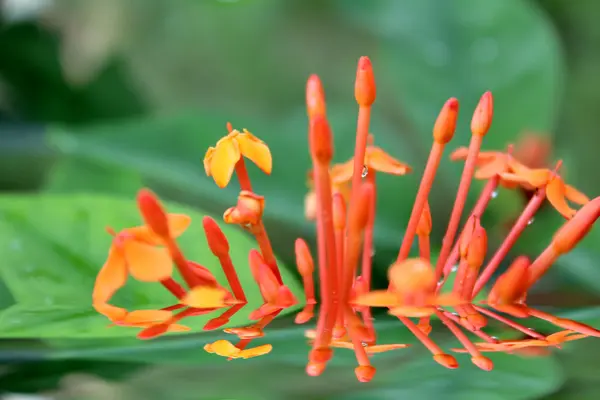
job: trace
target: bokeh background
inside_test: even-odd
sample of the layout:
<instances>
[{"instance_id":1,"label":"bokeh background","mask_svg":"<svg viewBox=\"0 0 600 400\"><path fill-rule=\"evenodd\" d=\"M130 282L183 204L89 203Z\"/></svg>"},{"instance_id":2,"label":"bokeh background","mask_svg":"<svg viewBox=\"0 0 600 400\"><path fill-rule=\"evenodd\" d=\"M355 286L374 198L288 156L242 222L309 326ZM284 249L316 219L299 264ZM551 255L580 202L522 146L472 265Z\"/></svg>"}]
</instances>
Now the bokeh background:
<instances>
[{"instance_id":1,"label":"bokeh background","mask_svg":"<svg viewBox=\"0 0 600 400\"><path fill-rule=\"evenodd\" d=\"M106 334L106 321L88 306L94 276L104 259L110 238L103 231L105 224L119 229L139 220L132 200L140 186L150 187L168 201L187 206L194 215L220 213L236 201L235 185L221 191L203 173L202 158L206 149L226 133L225 122L248 129L271 145L275 169L269 178L254 168L250 171L256 190L267 198L266 221L278 254L294 280L293 241L298 235L314 241L314 227L304 219L303 207L308 159L304 86L309 73L318 73L324 83L336 144L336 161L345 161L352 153L357 108L352 94L357 58L367 54L373 61L379 91L371 125L378 145L415 168L412 176L380 178L375 252L375 283L385 285L385 270L395 256L430 146L432 125L443 102L453 95L461 101L461 117L453 146L467 145L471 112L485 89L495 93L495 120L483 148L502 150L511 142L525 161L547 167L562 158L565 179L592 197L600 194L597 160L600 118L600 1L589 0L1 0L0 7L0 308L0 392L3 399L386 399L441 398L586 400L600 396L600 344L591 338L547 354L495 355L496 369L489 374L473 369L465 357L460 370L450 372L436 365L420 346L375 358L380 375L368 386L354 382L352 354L339 354L324 378L310 379L303 375L307 349L302 330L288 316L277 320L266 339L276 347L268 357L230 363L203 353L203 344L221 336L217 333L188 334L149 342L135 341L130 330L115 328ZM529 300L600 327L600 227L573 252L561 259ZM434 250L439 247L462 167L445 159L430 199L434 220ZM485 217L491 247L498 244L526 201L522 193L500 191ZM563 220L551 207L542 208L511 254L537 255ZM402 326L377 316L382 341L415 342ZM142 289L123 300L134 306L150 304L156 299ZM242 263L249 240L240 233L234 240ZM192 250L204 245L193 237L186 242ZM474 183L470 203L482 185Z\"/></svg>"}]
</instances>

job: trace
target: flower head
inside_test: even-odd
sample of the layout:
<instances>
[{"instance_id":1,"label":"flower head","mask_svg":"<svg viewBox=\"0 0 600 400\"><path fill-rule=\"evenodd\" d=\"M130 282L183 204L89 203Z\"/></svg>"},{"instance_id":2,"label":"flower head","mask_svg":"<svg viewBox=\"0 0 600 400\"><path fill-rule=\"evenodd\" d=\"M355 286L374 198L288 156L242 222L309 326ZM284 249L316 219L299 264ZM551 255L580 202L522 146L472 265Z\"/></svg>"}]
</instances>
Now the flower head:
<instances>
[{"instance_id":1,"label":"flower head","mask_svg":"<svg viewBox=\"0 0 600 400\"><path fill-rule=\"evenodd\" d=\"M272 160L270 150L266 144L245 129L241 133L237 130L231 130L228 135L219 140L215 147L209 147L204 158L204 166L207 176L212 176L216 184L222 188L228 185L236 166L243 156L247 158L257 165L264 173L270 174L272 169Z\"/></svg>"}]
</instances>

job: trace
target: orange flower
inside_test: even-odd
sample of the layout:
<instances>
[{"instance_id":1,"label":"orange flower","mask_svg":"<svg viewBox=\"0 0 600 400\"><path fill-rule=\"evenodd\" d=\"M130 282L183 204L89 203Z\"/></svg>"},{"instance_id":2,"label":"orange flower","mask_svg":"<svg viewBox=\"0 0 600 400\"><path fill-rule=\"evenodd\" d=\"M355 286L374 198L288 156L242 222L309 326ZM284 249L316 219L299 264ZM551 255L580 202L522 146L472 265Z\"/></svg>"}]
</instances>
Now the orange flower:
<instances>
[{"instance_id":1,"label":"orange flower","mask_svg":"<svg viewBox=\"0 0 600 400\"><path fill-rule=\"evenodd\" d=\"M589 202L589 198L584 194L576 189L572 186L565 183L562 177L555 171L543 168L535 169L531 169L526 167L522 164L515 160L510 160L510 167L515 172L501 174L502 179L519 184L527 190L533 190L545 187L547 199L558 212L568 219L572 218L576 211L569 206L567 200L580 205L584 205Z\"/></svg>"},{"instance_id":2,"label":"orange flower","mask_svg":"<svg viewBox=\"0 0 600 400\"><path fill-rule=\"evenodd\" d=\"M165 310L138 310L129 312L125 309L105 303L98 303L93 305L97 312L104 315L112 321L114 325L120 326L142 328L146 328L155 325L164 323L172 318L172 312ZM174 324L170 324L168 331L171 332L180 332L189 331L190 328L182 325Z\"/></svg>"},{"instance_id":3,"label":"orange flower","mask_svg":"<svg viewBox=\"0 0 600 400\"><path fill-rule=\"evenodd\" d=\"M272 159L270 151L267 145L262 141L244 129L242 134L237 130L232 130L229 134L218 141L215 147L209 147L204 158L204 166L207 176L212 176L215 182L219 187L223 188L227 186L230 180L236 165L243 155L254 163L266 174L270 174L272 169Z\"/></svg>"},{"instance_id":4,"label":"orange flower","mask_svg":"<svg viewBox=\"0 0 600 400\"><path fill-rule=\"evenodd\" d=\"M375 307L386 307L390 308L389 314L410 317L422 317L432 315L435 311L435 306L454 306L460 304L460 300L453 294L435 294L436 285L435 274L429 262L420 258L416 258L393 264L388 271L391 288L390 290L376 290L360 295L351 303L355 305Z\"/></svg>"},{"instance_id":5,"label":"orange flower","mask_svg":"<svg viewBox=\"0 0 600 400\"><path fill-rule=\"evenodd\" d=\"M203 349L209 353L210 353L229 358L238 359L236 358L246 359L268 354L272 349L272 345L268 344L263 345L248 349L241 350L227 340L218 340L213 343L206 344Z\"/></svg>"},{"instance_id":6,"label":"orange flower","mask_svg":"<svg viewBox=\"0 0 600 400\"><path fill-rule=\"evenodd\" d=\"M411 172L412 168L408 165L394 158L379 147L378 147L371 144L366 147L364 165L366 169L365 172L371 169L375 171L401 176ZM339 184L351 181L353 173L354 160L352 159L344 163L333 165L331 172L332 180L334 184Z\"/></svg>"},{"instance_id":7,"label":"orange flower","mask_svg":"<svg viewBox=\"0 0 600 400\"><path fill-rule=\"evenodd\" d=\"M201 309L215 308L215 309L224 307L235 304L243 303L244 302L233 299L228 291L221 287L198 286L191 289L179 302L189 307Z\"/></svg>"},{"instance_id":8,"label":"orange flower","mask_svg":"<svg viewBox=\"0 0 600 400\"><path fill-rule=\"evenodd\" d=\"M145 282L158 282L171 276L173 266L172 261L166 248L161 247L162 241L147 225L124 229L118 234L113 233L114 237L107 260L97 276L92 297L94 303L105 303L120 288L126 283L128 273L137 280ZM186 230L190 223L190 219L187 215L179 214L169 214L168 218L170 231L173 237L178 237Z\"/></svg>"},{"instance_id":9,"label":"orange flower","mask_svg":"<svg viewBox=\"0 0 600 400\"><path fill-rule=\"evenodd\" d=\"M508 172L513 172L510 168L510 161L512 157L509 153L496 151L484 151L479 153L476 160L477 170L475 171L474 178L481 180L487 180ZM468 154L468 148L464 147L460 147L450 154L451 161L465 161ZM511 189L519 185L511 181L500 179L500 184L505 187Z\"/></svg>"},{"instance_id":10,"label":"orange flower","mask_svg":"<svg viewBox=\"0 0 600 400\"><path fill-rule=\"evenodd\" d=\"M411 347L407 344L381 344L379 345L367 345L363 347L368 355L382 353L399 349ZM344 335L342 338L334 339L330 342L330 346L336 348L340 348L354 350L354 345L348 336ZM306 330L305 335L309 339L309 344L313 344L314 340L316 337L316 330Z\"/></svg>"}]
</instances>

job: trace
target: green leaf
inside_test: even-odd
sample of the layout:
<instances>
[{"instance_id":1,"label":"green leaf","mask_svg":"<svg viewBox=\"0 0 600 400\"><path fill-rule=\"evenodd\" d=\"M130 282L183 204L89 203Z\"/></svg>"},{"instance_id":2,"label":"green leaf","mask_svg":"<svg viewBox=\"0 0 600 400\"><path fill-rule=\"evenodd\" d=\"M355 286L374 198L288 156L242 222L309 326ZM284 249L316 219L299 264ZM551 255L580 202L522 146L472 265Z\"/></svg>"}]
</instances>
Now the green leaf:
<instances>
[{"instance_id":1,"label":"green leaf","mask_svg":"<svg viewBox=\"0 0 600 400\"><path fill-rule=\"evenodd\" d=\"M151 342L135 351L121 352L122 360L160 362L161 365L141 372L127 382L127 386L136 393L160 397L159 393L194 393L202 398L213 398L217 395L236 398L241 395L251 398L351 398L377 398L378 393L394 393L393 398L431 398L442 389L454 398L464 398L471 394L487 399L524 399L535 398L556 389L562 383L561 372L554 358L523 358L511 355L491 354L496 366L493 372L484 372L471 365L468 355L457 356L461 366L458 371L447 370L434 362L430 355L398 321L377 321L379 343L415 343L413 347L372 356L372 361L379 371L370 384L357 383L353 370L357 363L352 350L338 349L325 372L320 378L307 377L304 371L308 349L303 334L303 326L270 331L264 339L255 342L273 344L273 351L268 355L254 359L229 362L212 354L203 353L202 344L192 337L178 339L177 343L164 340ZM115 359L117 348L95 353L94 358ZM447 340L434 335L436 341L445 347L449 345ZM201 385L195 380L191 376L202 377Z\"/></svg>"},{"instance_id":2,"label":"green leaf","mask_svg":"<svg viewBox=\"0 0 600 400\"><path fill-rule=\"evenodd\" d=\"M265 1L248 2L239 7L217 7L210 3L185 2L183 8L171 9L163 2L154 10L143 4L137 41L150 44L131 47L125 55L135 76L144 83L157 108L171 110L177 102L178 113L166 117L78 129L54 126L48 140L62 152L135 169L162 184L169 194L186 193L186 199L200 203L204 209L221 210L233 201L236 185L223 192L203 176L201 157L225 133L224 124L230 119L237 128L247 128L270 145L275 168L269 178L250 167L255 190L267 198L266 219L277 227L285 226L291 241L299 231L313 235L314 229L304 222L303 198L307 190L304 184L309 164L306 114L302 104L305 79L313 72L321 73L328 97L328 115L335 134L335 161L344 161L352 156L357 107L351 99L352 81L359 53L372 55L379 88L371 129L378 145L415 168L415 174L402 178L382 176L378 179L378 214L376 226L377 263L387 267L392 258L385 255L397 247L412 205L421 169L431 142L431 128L445 98L457 95L467 116L461 117L457 145L466 142L468 118L483 90L492 89L496 94L496 120L484 146L501 147L520 130L530 128L545 131L551 128L561 69L557 42L546 20L529 3L513 0L489 6L460 1L441 6L434 1L414 2L381 1L375 2L357 1L337 7L278 8ZM445 160L431 198L434 214L449 211L448 193L454 193L461 166ZM270 40L277 21L287 26L273 50L288 51L290 41L312 51L300 54L303 63L281 63L281 57L255 57L263 40ZM340 33L335 36L324 34L342 51L349 40L357 43L354 51L331 54L329 41L315 41L296 28L316 23ZM240 21L259 28L249 42L246 30L234 22L226 36L217 20ZM202 52L190 53L182 42L198 36L215 38L201 43ZM222 81L231 87L206 95L205 86ZM347 23L331 24L328 12L338 12L348 17ZM202 110L187 114L178 112L182 107L202 105ZM190 23L165 24L165 16ZM237 59L253 57L252 69ZM228 114L218 111L219 104L227 104ZM195 71L185 80L179 71ZM435 223L439 235L445 225ZM438 62L439 53L448 58Z\"/></svg>"},{"instance_id":3,"label":"green leaf","mask_svg":"<svg viewBox=\"0 0 600 400\"><path fill-rule=\"evenodd\" d=\"M92 162L86 159L78 159L74 157L62 159L52 169L48 181L44 187L44 192L55 193L75 193L79 192L94 193L100 193L125 195L133 197L139 188L143 186L139 172L104 164Z\"/></svg>"},{"instance_id":4,"label":"green leaf","mask_svg":"<svg viewBox=\"0 0 600 400\"><path fill-rule=\"evenodd\" d=\"M0 275L17 303L0 313L0 337L91 337L132 336L136 330L114 327L108 330L106 318L96 313L91 306L91 295L95 277L106 258L111 238L104 230L107 225L119 230L142 223L133 200L102 196L82 195L48 195L44 196L5 196L0 198L0 247L3 257ZM248 323L247 314L263 302L247 266L247 252L255 246L248 236L232 226L222 226L232 248L231 256L250 303L230 321L233 326ZM170 212L182 212L192 216L194 222L179 242L188 258L199 262L212 271L217 279L225 285L226 280L218 262L208 249L201 222L202 213L186 207L168 203L167 208ZM130 309L159 308L174 304L175 299L158 284L145 284L131 280L126 288L115 296L113 303ZM295 278L282 267L284 280L298 297L302 299L300 288ZM190 327L200 329L207 321L221 313L217 312L206 316L190 318Z\"/></svg>"}]
</instances>

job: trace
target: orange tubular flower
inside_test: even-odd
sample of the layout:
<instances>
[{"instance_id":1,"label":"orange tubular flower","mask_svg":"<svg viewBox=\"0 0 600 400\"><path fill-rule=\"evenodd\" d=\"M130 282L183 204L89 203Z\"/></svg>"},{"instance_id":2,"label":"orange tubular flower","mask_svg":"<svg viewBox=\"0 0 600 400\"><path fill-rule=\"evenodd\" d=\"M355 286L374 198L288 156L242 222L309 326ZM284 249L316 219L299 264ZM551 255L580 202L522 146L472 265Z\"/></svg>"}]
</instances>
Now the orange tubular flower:
<instances>
[{"instance_id":1,"label":"orange tubular flower","mask_svg":"<svg viewBox=\"0 0 600 400\"><path fill-rule=\"evenodd\" d=\"M360 173L365 175L371 170L394 175L401 176L411 172L412 168L408 165L394 158L379 147L370 144L366 148L363 168ZM332 182L338 185L351 181L354 171L354 158L344 163L334 165L331 170ZM370 134L370 141L373 142L373 136Z\"/></svg>"},{"instance_id":2,"label":"orange tubular flower","mask_svg":"<svg viewBox=\"0 0 600 400\"><path fill-rule=\"evenodd\" d=\"M237 130L231 130L229 134L218 141L215 147L210 147L207 151L204 158L204 166L207 176L212 176L215 182L219 187L223 188L227 186L231 178L237 163L238 163L243 155L254 163L266 174L270 174L272 169L272 160L270 150L266 144L245 129L241 133Z\"/></svg>"},{"instance_id":3,"label":"orange tubular flower","mask_svg":"<svg viewBox=\"0 0 600 400\"><path fill-rule=\"evenodd\" d=\"M470 145L452 152L451 160L464 160L464 167L441 246L431 245L433 226L429 196L447 144L454 138L460 102L452 97L444 103L432 129L433 142L395 262L388 269L389 288L373 291L371 281L373 261L377 197L377 172L402 176L412 169L374 145L369 123L377 92L373 67L368 57L361 57L356 70L355 95L358 111L354 156L350 161L333 167L334 147L333 133L326 115L325 91L319 77L311 74L306 86L309 152L312 165L305 213L309 220L315 220L316 242L315 260L305 240L298 238L294 244L296 265L304 286L304 306L295 319L295 323L307 323L316 315L316 327L305 332L310 344L306 373L312 377L322 374L337 348L354 350L357 364L354 371L359 382L374 380L376 369L370 360L374 354L405 348L410 344L380 344L370 307L383 307L431 353L434 361L449 369L459 368L459 362L428 335L435 329L445 327L463 346L453 351L470 355L471 363L488 372L494 363L482 353L493 351L541 356L564 343L600 335L599 329L527 306L528 291L546 274L558 258L569 252L588 234L600 215L600 196L591 200L564 181L558 172L560 164L553 170L545 169L547 150L540 142L521 142L518 147L535 153L527 168L522 162L527 154L513 157L512 145L507 151L479 151L495 117L493 93L485 91L472 115ZM228 307L205 324L203 330L222 329L248 303L233 261L237 247L231 246L215 219L204 217L202 223L210 252L217 258L232 293L221 285L210 270L185 257L176 240L191 222L185 215L167 213L155 194L144 188L137 196L137 204L145 225L111 233L114 237L106 263L99 272L92 296L93 307L115 325L141 328L139 339L150 339L166 333L189 330L180 321ZM249 348L252 340L268 336L268 325L285 310L299 302L283 280L263 219L267 200L254 191L244 162L247 157L268 175L273 167L269 147L245 130L241 133L227 125L229 134L207 151L203 166L219 187L226 187L235 171L240 188L237 203L222 215L226 223L236 225L254 235L259 249L246 254L251 275L264 302L258 309L248 311L247 317L255 322L248 326L224 328L225 333L239 337L237 345L222 339L204 346L205 351L231 359L247 359L271 353L272 344ZM499 185L531 190L529 201L497 249L490 250L484 225L486 208ZM545 250L533 259L523 256L507 261L508 254L546 198L567 220L556 232ZM142 282L159 282L177 298L175 304L156 310L129 311L108 303L114 293L124 285L129 275ZM465 216L464 210L473 178L487 181L473 209ZM519 321L532 318L554 327L554 332L541 334ZM500 340L487 333L489 321L508 328L507 340ZM479 300L478 294L493 279L500 265L511 264L493 283L486 300ZM175 266L187 288L170 277ZM455 271L454 286L447 291L448 277ZM431 248L441 248L433 266ZM583 205L576 212L566 200ZM419 259L413 254L417 237Z\"/></svg>"},{"instance_id":4,"label":"orange tubular flower","mask_svg":"<svg viewBox=\"0 0 600 400\"><path fill-rule=\"evenodd\" d=\"M158 282L171 277L173 264L168 252L162 240L147 225L125 229L117 234L109 230L114 237L107 260L97 276L92 297L94 303L103 303L109 300L115 292L125 284L129 273L134 278L143 282ZM179 236L186 230L190 223L190 217L180 214L170 214L168 217L171 234L175 237Z\"/></svg>"},{"instance_id":5,"label":"orange tubular flower","mask_svg":"<svg viewBox=\"0 0 600 400\"><path fill-rule=\"evenodd\" d=\"M568 205L567 200L580 205L584 205L589 202L589 198L584 194L576 189L572 186L565 183L562 177L555 171L543 168L537 169L530 169L513 159L509 165L514 172L501 174L502 179L522 185L525 189L529 190L545 188L548 200L557 211L567 219L572 218L577 212ZM559 162L556 169L560 167Z\"/></svg>"}]
</instances>

